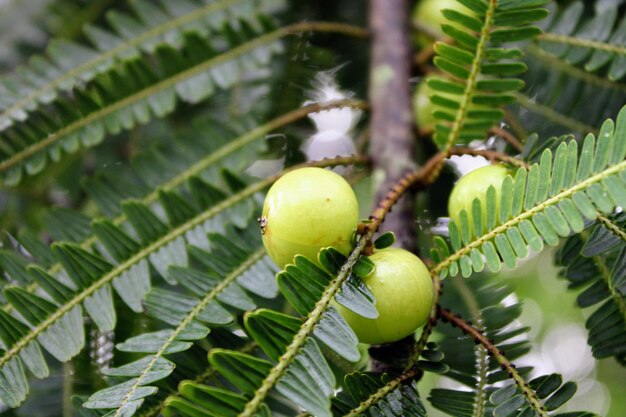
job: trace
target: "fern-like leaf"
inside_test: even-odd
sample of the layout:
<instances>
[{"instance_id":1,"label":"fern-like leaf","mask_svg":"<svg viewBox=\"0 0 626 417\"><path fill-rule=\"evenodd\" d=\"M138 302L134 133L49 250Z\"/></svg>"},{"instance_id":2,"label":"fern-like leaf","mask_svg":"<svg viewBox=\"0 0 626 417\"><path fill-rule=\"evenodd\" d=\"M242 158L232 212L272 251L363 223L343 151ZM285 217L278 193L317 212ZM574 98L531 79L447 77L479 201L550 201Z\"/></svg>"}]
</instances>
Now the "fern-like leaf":
<instances>
[{"instance_id":1,"label":"fern-like leaf","mask_svg":"<svg viewBox=\"0 0 626 417\"><path fill-rule=\"evenodd\" d=\"M215 387L192 385L188 392L182 391L182 398L172 397L165 405L173 412L177 412L184 416L192 416L199 412L208 415L215 409L215 402L218 397L230 398L231 407L226 415L255 415L269 412L267 398L273 390L317 416L331 416L330 398L335 386L335 379L320 347L324 347L350 361L356 361L359 357L356 336L334 308L329 306L329 294L343 287L341 296L336 300L346 307L373 317L377 314L373 303L373 297L357 278L349 279L347 275L341 281L335 278L335 274L347 274L347 271L338 272L347 259L333 248L320 251L319 258L326 271L299 254L277 277L279 289L291 305L304 319L266 309L262 309L246 314L245 325L246 331L256 342L266 355L266 360L225 350L213 350L209 356L212 364L223 377L238 389L234 392L225 392ZM200 390L209 394L202 397L193 394Z\"/></svg>"},{"instance_id":2,"label":"fern-like leaf","mask_svg":"<svg viewBox=\"0 0 626 417\"><path fill-rule=\"evenodd\" d=\"M277 292L274 280L275 271L270 261L265 257L258 232L252 228L245 231L230 230L224 235L208 235L212 248L211 253L197 248L198 262L219 264L220 268L198 270L179 267L170 267L169 272L179 283L189 289L193 295L189 296L163 289L154 289L147 295L146 304L148 314L175 327L133 337L118 346L121 351L150 353L150 355L118 368L104 370L106 375L131 378L95 393L85 402L84 407L95 409L114 409L110 416L133 416L146 398L157 392L152 383L167 377L173 370L173 363L166 356L189 348L195 340L204 339L209 332L210 327L229 324L234 320L226 305L243 311L255 308L254 301L243 292L243 287L262 297L274 298ZM239 242L246 246L241 247L231 242Z\"/></svg>"},{"instance_id":3,"label":"fern-like leaf","mask_svg":"<svg viewBox=\"0 0 626 417\"><path fill-rule=\"evenodd\" d=\"M590 19L586 19L583 2L577 1L569 4L557 13L556 6L551 4L553 18L545 28L545 33L538 37L538 43L541 48L552 55L573 65L579 66L590 72L595 72L605 68L608 79L614 81L622 79L626 73L626 19L618 20L618 12L616 7L605 8Z\"/></svg>"},{"instance_id":4,"label":"fern-like leaf","mask_svg":"<svg viewBox=\"0 0 626 417\"><path fill-rule=\"evenodd\" d=\"M512 293L513 289L488 276L477 276L469 280L459 277L450 280L441 299L442 306L451 307L472 319L472 324L458 321L458 316L447 312L441 315L444 321L450 319L454 327L438 329L445 335L439 346L445 354L444 361L451 369L446 375L468 386L462 390L436 388L431 391L429 399L434 407L454 417L513 416L532 416L547 417L573 397L576 391L576 384L572 382L563 383L561 376L557 374L541 376L527 382L526 378L531 368L517 368L510 362L531 350L528 341L524 336L528 328L513 324L521 313L521 304L503 305L502 300ZM593 416L592 412L577 412L555 415ZM515 383L502 385L507 379L513 379Z\"/></svg>"},{"instance_id":5,"label":"fern-like leaf","mask_svg":"<svg viewBox=\"0 0 626 417\"><path fill-rule=\"evenodd\" d=\"M528 70L524 76L524 80L529 87L523 94L517 94L517 102L511 109L519 119L520 124L528 131L536 132L542 137L560 136L567 131L582 136L591 133L598 134L595 126L599 126L604 120L617 114L626 101L624 97L626 85L622 83L611 82L600 76L587 72L554 57L536 46L526 47ZM519 111L523 108L529 111Z\"/></svg>"},{"instance_id":6,"label":"fern-like leaf","mask_svg":"<svg viewBox=\"0 0 626 417\"><path fill-rule=\"evenodd\" d=\"M261 182L219 202L215 201L208 207L204 196L196 194L197 205L192 206L181 196L172 192L159 192L159 202L169 221L165 223L146 205L131 201L124 204L124 211L136 235L132 237L123 229L106 220L95 221L93 228L101 243L104 256L90 252L74 244L61 242L53 245L53 255L63 268L61 274L54 278L39 266L28 266L28 273L48 295L49 299L17 287L5 288L5 297L22 319L0 311L0 338L5 348L0 356L0 373L11 375L17 382L8 388L10 392L0 392L9 403L16 405L26 396L27 386L23 370L23 363L37 376L45 376L47 372L39 347L39 343L58 360L67 361L82 349L84 342L81 304L101 330L112 330L116 321L111 285L131 309L139 312L143 310L142 301L150 288L150 264L169 282L175 283L174 278L166 272L171 265L186 265L188 258L186 244L191 243L206 248L209 244L205 233L223 230L223 224L230 222L243 227L251 215L254 203L247 198L266 186L268 182ZM195 177L191 177L206 188L212 186ZM227 217L221 212L234 206L234 210Z\"/></svg>"},{"instance_id":7,"label":"fern-like leaf","mask_svg":"<svg viewBox=\"0 0 626 417\"><path fill-rule=\"evenodd\" d=\"M261 18L254 27L244 20L235 25L226 25L221 33L228 43L227 50L212 45L217 41L209 41L192 32L185 34L183 47L179 50L169 46L162 46L156 49L153 55L136 58L97 76L86 89L74 89L73 98L58 98L48 108L34 112L29 118L4 130L0 142L0 172L5 172L4 181L8 184L15 184L20 181L24 170L29 175L42 171L49 161L58 161L64 153L76 152L81 146L92 146L100 142L108 134L114 134L148 121L153 117L162 117L175 109L177 100L196 103L213 94L216 88L228 88L240 81L243 74L268 65L273 54L282 50L278 39L285 34L285 30L277 30L262 36L258 36L274 28L268 19Z\"/></svg>"},{"instance_id":8,"label":"fern-like leaf","mask_svg":"<svg viewBox=\"0 0 626 417\"><path fill-rule=\"evenodd\" d=\"M559 145L554 155L548 148L542 154L540 162L532 165L529 169L519 168L514 177L508 176L503 182L501 200L497 203L495 191L492 186L486 193L486 208L477 198L473 202L471 217L465 210L461 213L459 225L452 220L449 225L451 248L442 238L436 238L436 245L431 255L437 264L432 271L443 275L455 275L460 271L464 277L483 270L486 266L492 271L499 271L502 261L509 267L514 267L517 260L527 256L529 248L538 252L544 247L544 243L553 246L559 243L559 239L584 230L586 220L595 220L600 213L610 214L618 206L626 206L626 108L619 113L616 126L610 118L602 125L597 139L590 133L580 147L576 141L564 142Z\"/></svg>"},{"instance_id":9,"label":"fern-like leaf","mask_svg":"<svg viewBox=\"0 0 626 417\"><path fill-rule=\"evenodd\" d=\"M93 80L96 76L109 70L115 66L166 46L180 48L183 41L184 33L192 31L206 38L220 33L224 24L241 19L252 21L258 13L270 14L280 10L284 5L282 0L265 0L252 3L239 0L228 0L208 1L192 0L183 4L169 0L150 2L141 0L131 2L132 13L114 11L107 13L107 20L111 29L92 26L85 27L85 34L90 44L86 45L61 39L53 40L47 49L46 55L32 57L29 65L19 69L15 74L0 81L0 129L5 129L16 121L23 121L42 104L46 104L57 98L60 92L69 91L80 84Z\"/></svg>"},{"instance_id":10,"label":"fern-like leaf","mask_svg":"<svg viewBox=\"0 0 626 417\"><path fill-rule=\"evenodd\" d=\"M502 107L515 101L515 96L511 93L521 89L525 84L515 76L525 72L526 66L518 60L522 57L522 50L514 47L502 47L506 43L530 39L542 32L532 23L545 17L548 12L540 7L544 2L502 2L494 0L462 0L463 4L472 10L475 15L471 16L452 10L443 10L444 17L457 25L443 24L442 29L454 41L453 45L441 42L435 44L436 57L433 62L447 77L429 80L429 86L434 92L430 101L443 110L434 110L434 116L437 121L435 128L434 139L438 146L445 151L457 143L466 143L474 139L482 139L488 129L501 120L504 114ZM441 93L455 96L451 99L444 97Z\"/></svg>"},{"instance_id":11,"label":"fern-like leaf","mask_svg":"<svg viewBox=\"0 0 626 417\"><path fill-rule=\"evenodd\" d=\"M435 389L431 391L429 399L435 408L456 417L481 417L493 414L493 407L489 402L489 396L495 389L495 384L509 377L497 361L492 358L485 347L477 343L468 335L463 335L458 329L438 326L437 330L445 336L439 343L439 347L444 354L444 361L450 369L446 376L466 385L470 390ZM446 282L446 291L442 294L441 305L445 308L452 308L463 317L467 317L475 326L501 350L506 352L507 359L513 360L528 352L531 347L524 336L528 328L511 326L513 322L518 318L522 311L521 304L503 305L502 300L513 292L512 288L497 282L492 278L485 276L476 276L466 281L461 278L452 279ZM519 368L518 372L523 375L528 375L530 368Z\"/></svg>"},{"instance_id":12,"label":"fern-like leaf","mask_svg":"<svg viewBox=\"0 0 626 417\"><path fill-rule=\"evenodd\" d=\"M565 267L560 274L569 281L571 289L584 289L577 297L577 305L582 308L600 305L587 319L588 342L596 359L614 356L621 364L626 364L626 236L622 214L618 216L615 223L609 219L604 218L615 230L611 233L601 222L589 231L569 238L556 256L557 264Z\"/></svg>"},{"instance_id":13,"label":"fern-like leaf","mask_svg":"<svg viewBox=\"0 0 626 417\"><path fill-rule=\"evenodd\" d=\"M343 390L333 401L333 417L347 416L352 417L360 416L371 417L384 415L412 417L427 417L426 411L417 391L417 382L410 379L416 374L411 372L395 377L370 373L362 373L356 372L346 376L343 386Z\"/></svg>"}]
</instances>

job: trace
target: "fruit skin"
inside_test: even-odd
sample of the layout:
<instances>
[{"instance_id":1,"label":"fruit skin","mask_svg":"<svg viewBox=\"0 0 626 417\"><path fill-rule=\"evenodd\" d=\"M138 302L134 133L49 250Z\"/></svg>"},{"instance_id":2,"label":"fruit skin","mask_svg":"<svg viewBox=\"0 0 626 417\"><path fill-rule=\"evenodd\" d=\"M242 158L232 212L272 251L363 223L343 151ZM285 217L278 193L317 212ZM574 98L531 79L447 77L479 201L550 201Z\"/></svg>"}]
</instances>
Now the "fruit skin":
<instances>
[{"instance_id":1,"label":"fruit skin","mask_svg":"<svg viewBox=\"0 0 626 417\"><path fill-rule=\"evenodd\" d=\"M496 213L499 213L499 205L501 193L502 183L509 172L503 165L489 165L477 169L465 175L455 184L449 198L448 205L448 211L451 219L459 225L460 213L464 208L467 212L472 225L472 203L475 198L479 198L484 214L487 200L486 194L489 187L494 186L496 193ZM483 226L485 223L485 217L483 214ZM495 223L498 224L499 214Z\"/></svg>"},{"instance_id":2,"label":"fruit skin","mask_svg":"<svg viewBox=\"0 0 626 417\"><path fill-rule=\"evenodd\" d=\"M386 248L374 253L368 258L376 265L373 273L362 280L376 298L376 305L379 315L376 319L365 318L334 302L334 304L340 313L356 334L360 342L370 344L390 343L401 339L413 333L427 321L433 305L434 297L434 288L428 269L420 259L409 251L398 248Z\"/></svg>"},{"instance_id":3,"label":"fruit skin","mask_svg":"<svg viewBox=\"0 0 626 417\"><path fill-rule=\"evenodd\" d=\"M426 82L433 77L425 77L421 79L416 88L413 97L413 103L414 117L418 128L427 129L433 128L435 121L433 114L434 109L429 97L434 93L430 88Z\"/></svg>"},{"instance_id":4,"label":"fruit skin","mask_svg":"<svg viewBox=\"0 0 626 417\"><path fill-rule=\"evenodd\" d=\"M331 246L347 255L351 249L351 236L359 220L358 202L352 189L345 179L332 171L314 167L294 170L280 178L269 190L264 203L261 220L263 244L268 254L278 267L282 268L293 261L295 254L301 254L317 263L317 254L321 248Z\"/></svg>"},{"instance_id":5,"label":"fruit skin","mask_svg":"<svg viewBox=\"0 0 626 417\"><path fill-rule=\"evenodd\" d=\"M433 129L436 121L433 113L438 110L444 110L450 113L455 113L455 110L448 109L440 105L436 105L431 102L431 96L436 93L440 97L454 101L458 101L460 96L449 93L437 92L429 87L428 80L441 79L440 77L430 76L426 76L421 79L416 88L413 97L413 110L416 124L421 129ZM468 108L472 108L476 106L470 104Z\"/></svg>"}]
</instances>

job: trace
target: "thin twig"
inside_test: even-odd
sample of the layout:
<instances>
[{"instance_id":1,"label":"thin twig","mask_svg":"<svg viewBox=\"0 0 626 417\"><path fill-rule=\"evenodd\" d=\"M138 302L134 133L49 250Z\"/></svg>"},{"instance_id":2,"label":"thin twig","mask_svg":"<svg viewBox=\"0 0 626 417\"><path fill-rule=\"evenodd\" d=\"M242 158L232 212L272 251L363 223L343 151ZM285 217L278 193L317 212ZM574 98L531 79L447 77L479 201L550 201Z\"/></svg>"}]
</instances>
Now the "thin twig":
<instances>
[{"instance_id":1,"label":"thin twig","mask_svg":"<svg viewBox=\"0 0 626 417\"><path fill-rule=\"evenodd\" d=\"M525 129L520 121L517 116L512 113L508 108L504 108L504 120L513 132L516 137L521 138L526 138L528 135Z\"/></svg>"},{"instance_id":2,"label":"thin twig","mask_svg":"<svg viewBox=\"0 0 626 417\"><path fill-rule=\"evenodd\" d=\"M508 360L503 351L498 348L493 341L486 337L483 332L464 320L459 316L446 309L439 307L438 312L439 318L445 322L449 322L454 326L458 327L463 333L467 334L487 349L487 351L500 365L502 370L507 372L509 376L513 379L536 413L541 417L549 417L547 412L534 391L517 370L515 365Z\"/></svg>"},{"instance_id":3,"label":"thin twig","mask_svg":"<svg viewBox=\"0 0 626 417\"><path fill-rule=\"evenodd\" d=\"M450 154L459 156L463 155L482 156L491 161L498 161L503 162L519 167L523 167L527 168L530 166L522 160L518 159L507 154L502 152L491 150L485 150L475 149L463 147L456 147L450 150Z\"/></svg>"},{"instance_id":4,"label":"thin twig","mask_svg":"<svg viewBox=\"0 0 626 417\"><path fill-rule=\"evenodd\" d=\"M406 192L413 187L421 189L433 182L436 178L440 170L439 168L445 159L447 153L439 152L428 160L420 169L409 172L399 180L391 188L379 203L376 208L368 218L372 221L364 225L365 229L369 232L376 231L380 226L391 209Z\"/></svg>"},{"instance_id":5,"label":"thin twig","mask_svg":"<svg viewBox=\"0 0 626 417\"><path fill-rule=\"evenodd\" d=\"M521 152L524 147L522 143L511 133L504 129L503 128L494 126L488 130L488 134L499 136L516 149L517 151Z\"/></svg>"}]
</instances>

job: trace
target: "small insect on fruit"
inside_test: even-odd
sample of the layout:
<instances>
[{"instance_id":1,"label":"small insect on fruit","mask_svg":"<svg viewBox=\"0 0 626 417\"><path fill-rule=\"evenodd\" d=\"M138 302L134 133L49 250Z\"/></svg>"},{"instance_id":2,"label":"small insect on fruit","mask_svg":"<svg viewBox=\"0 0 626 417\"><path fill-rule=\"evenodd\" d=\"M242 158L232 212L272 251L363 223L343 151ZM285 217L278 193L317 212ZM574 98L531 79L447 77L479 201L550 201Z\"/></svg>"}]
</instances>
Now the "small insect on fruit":
<instances>
[{"instance_id":1,"label":"small insect on fruit","mask_svg":"<svg viewBox=\"0 0 626 417\"><path fill-rule=\"evenodd\" d=\"M406 250L398 248L388 248L377 251L368 258L376 265L374 272L362 280L375 297L378 317L374 319L368 319L357 314L336 303L336 307L362 343L373 344L390 343L401 339L413 333L427 321L434 302L434 289L430 274L426 266L417 256Z\"/></svg>"},{"instance_id":2,"label":"small insect on fruit","mask_svg":"<svg viewBox=\"0 0 626 417\"><path fill-rule=\"evenodd\" d=\"M499 212L502 184L505 178L509 173L508 169L501 165L489 165L477 169L463 176L455 185L450 195L448 205L449 216L458 226L460 223L461 211L466 209L470 225L473 225L472 208L473 199L479 199L483 213L482 224L485 225L485 215L487 199L487 192L490 186L494 186L496 199L496 225L499 224Z\"/></svg>"},{"instance_id":3,"label":"small insect on fruit","mask_svg":"<svg viewBox=\"0 0 626 417\"><path fill-rule=\"evenodd\" d=\"M260 223L264 247L271 258L280 268L293 261L295 255L300 254L317 263L317 254L321 248L331 246L347 256L351 248L351 237L359 219L359 211L356 196L347 181L339 175L329 170L311 167L294 170L280 178L270 189L265 199Z\"/></svg>"}]
</instances>

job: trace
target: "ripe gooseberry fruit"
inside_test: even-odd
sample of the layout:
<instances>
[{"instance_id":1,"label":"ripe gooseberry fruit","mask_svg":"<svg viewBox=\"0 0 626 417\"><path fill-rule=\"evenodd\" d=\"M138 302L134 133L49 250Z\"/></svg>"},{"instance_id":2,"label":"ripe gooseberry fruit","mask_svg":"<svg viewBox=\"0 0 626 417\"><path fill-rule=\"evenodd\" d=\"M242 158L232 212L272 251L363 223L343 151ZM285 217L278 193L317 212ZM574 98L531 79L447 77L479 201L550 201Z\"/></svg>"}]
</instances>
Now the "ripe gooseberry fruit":
<instances>
[{"instance_id":1,"label":"ripe gooseberry fruit","mask_svg":"<svg viewBox=\"0 0 626 417\"><path fill-rule=\"evenodd\" d=\"M460 223L461 211L465 208L471 225L473 224L472 209L472 203L474 199L478 198L481 204L483 215L483 224L485 224L485 212L488 188L493 185L496 195L496 213L499 213L499 206L501 195L502 184L509 171L503 165L489 165L474 170L465 175L455 184L449 198L448 206L448 210L450 217L458 226ZM500 216L496 216L496 223Z\"/></svg>"},{"instance_id":2,"label":"ripe gooseberry fruit","mask_svg":"<svg viewBox=\"0 0 626 417\"><path fill-rule=\"evenodd\" d=\"M427 321L433 305L434 295L434 290L429 271L422 261L409 251L398 248L388 248L377 251L368 258L375 264L374 272L363 279L364 284L369 288L375 298L378 317L374 319L369 319L361 316L334 302L339 312L356 334L360 342L370 344L390 343L401 339L413 333Z\"/></svg>"},{"instance_id":3,"label":"ripe gooseberry fruit","mask_svg":"<svg viewBox=\"0 0 626 417\"><path fill-rule=\"evenodd\" d=\"M359 211L356 196L347 181L339 175L329 170L311 167L298 169L283 176L273 184L266 196L261 217L262 238L265 249L272 260L281 268L292 261L295 255L300 254L317 263L317 254L321 248L331 246L347 256L351 248L351 237L359 219Z\"/></svg>"},{"instance_id":4,"label":"ripe gooseberry fruit","mask_svg":"<svg viewBox=\"0 0 626 417\"><path fill-rule=\"evenodd\" d=\"M425 27L428 31L438 35L439 37L443 37L442 24L448 24L457 28L465 29L457 23L449 21L443 14L443 9L448 9L456 11L472 17L476 14L456 0L421 0L416 5L413 11L412 18L414 22L418 22ZM416 39L417 43L422 46L427 46L430 42L428 37L421 33Z\"/></svg>"}]
</instances>

